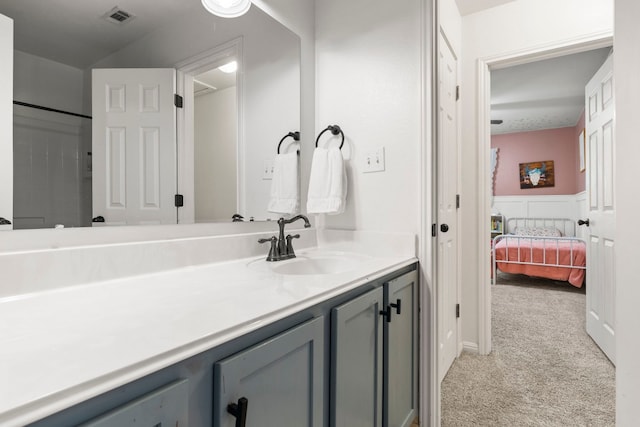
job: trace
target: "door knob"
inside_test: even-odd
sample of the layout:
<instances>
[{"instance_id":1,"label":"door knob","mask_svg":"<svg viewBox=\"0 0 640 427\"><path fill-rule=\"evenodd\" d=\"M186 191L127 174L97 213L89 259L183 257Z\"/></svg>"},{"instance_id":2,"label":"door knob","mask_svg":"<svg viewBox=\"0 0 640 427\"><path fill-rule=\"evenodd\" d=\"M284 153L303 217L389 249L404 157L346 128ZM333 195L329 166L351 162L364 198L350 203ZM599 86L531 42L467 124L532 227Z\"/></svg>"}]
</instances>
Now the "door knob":
<instances>
[{"instance_id":1,"label":"door knob","mask_svg":"<svg viewBox=\"0 0 640 427\"><path fill-rule=\"evenodd\" d=\"M237 403L232 403L227 406L227 412L237 418L236 419L235 427L245 427L246 423L248 403L248 399L244 397L239 398Z\"/></svg>"},{"instance_id":2,"label":"door knob","mask_svg":"<svg viewBox=\"0 0 640 427\"><path fill-rule=\"evenodd\" d=\"M581 220L583 219L578 220L578 224L579 226L586 225L588 228L590 222L588 218L585 220Z\"/></svg>"},{"instance_id":3,"label":"door knob","mask_svg":"<svg viewBox=\"0 0 640 427\"><path fill-rule=\"evenodd\" d=\"M441 224L440 228L441 232L447 232L449 230L449 226L446 224Z\"/></svg>"}]
</instances>

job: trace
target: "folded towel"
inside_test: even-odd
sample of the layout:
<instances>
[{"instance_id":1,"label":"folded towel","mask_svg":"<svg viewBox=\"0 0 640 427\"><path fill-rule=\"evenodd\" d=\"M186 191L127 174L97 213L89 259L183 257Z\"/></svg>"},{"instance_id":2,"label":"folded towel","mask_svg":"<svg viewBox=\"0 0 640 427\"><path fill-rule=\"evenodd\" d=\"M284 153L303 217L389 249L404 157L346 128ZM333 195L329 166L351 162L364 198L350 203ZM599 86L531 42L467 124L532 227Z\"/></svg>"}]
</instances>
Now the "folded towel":
<instances>
[{"instance_id":1,"label":"folded towel","mask_svg":"<svg viewBox=\"0 0 640 427\"><path fill-rule=\"evenodd\" d=\"M298 154L295 152L280 154L276 155L274 162L274 169L271 186L271 195L268 207L268 212L287 214L293 214L298 212L299 208L299 195L298 184L299 180L298 163Z\"/></svg>"},{"instance_id":2,"label":"folded towel","mask_svg":"<svg viewBox=\"0 0 640 427\"><path fill-rule=\"evenodd\" d=\"M336 214L344 212L346 205L347 183L346 171L344 166L344 162L341 151L338 147L332 147L327 149L323 148L316 148L313 154L307 204L307 213L323 213Z\"/></svg>"}]
</instances>

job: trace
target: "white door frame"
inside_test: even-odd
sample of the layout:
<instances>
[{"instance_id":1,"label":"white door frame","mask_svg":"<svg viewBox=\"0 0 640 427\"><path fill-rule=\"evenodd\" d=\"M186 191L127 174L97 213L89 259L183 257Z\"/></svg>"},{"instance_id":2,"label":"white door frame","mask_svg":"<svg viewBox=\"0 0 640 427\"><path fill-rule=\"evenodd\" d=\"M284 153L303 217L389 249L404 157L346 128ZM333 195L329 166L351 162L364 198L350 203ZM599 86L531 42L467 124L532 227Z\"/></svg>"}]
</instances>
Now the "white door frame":
<instances>
[{"instance_id":1,"label":"white door frame","mask_svg":"<svg viewBox=\"0 0 640 427\"><path fill-rule=\"evenodd\" d=\"M420 156L421 169L420 184L420 236L418 250L420 281L419 297L420 301L419 319L420 345L419 370L420 374L419 389L419 416L422 423L435 426L440 425L440 384L438 380L438 371L437 296L435 290L435 254L436 242L432 234L432 225L435 221L436 215L435 143L436 139L435 128L437 110L435 101L436 73L435 49L437 25L436 0L421 0L421 58L422 85L420 89L422 110Z\"/></svg>"},{"instance_id":2,"label":"white door frame","mask_svg":"<svg viewBox=\"0 0 640 427\"><path fill-rule=\"evenodd\" d=\"M478 215L477 231L478 235L478 245L477 249L479 256L478 274L480 278L478 301L478 316L477 320L479 337L478 350L481 355L488 355L491 351L491 298L490 255L486 243L490 237L490 232L487 226L490 222L490 193L491 189L489 177L491 140L490 129L490 70L513 66L535 61L543 60L613 45L613 31L605 31L575 38L555 42L534 47L478 59L477 74L478 95L477 100L477 127L478 153L479 163L477 180L479 184Z\"/></svg>"},{"instance_id":3,"label":"white door frame","mask_svg":"<svg viewBox=\"0 0 640 427\"><path fill-rule=\"evenodd\" d=\"M193 76L210 70L224 64L229 57L235 57L238 63L236 83L237 109L237 164L237 203L236 212L245 212L245 199L240 196L246 194L245 170L244 117L244 74L243 37L238 37L223 44L194 56L176 64L177 74L177 93L184 97L184 108L179 108L177 114L177 154L178 158L177 173L177 184L178 192L184 196L184 206L178 210L178 223L195 223L195 213L194 156L194 113L193 108L194 103Z\"/></svg>"}]
</instances>

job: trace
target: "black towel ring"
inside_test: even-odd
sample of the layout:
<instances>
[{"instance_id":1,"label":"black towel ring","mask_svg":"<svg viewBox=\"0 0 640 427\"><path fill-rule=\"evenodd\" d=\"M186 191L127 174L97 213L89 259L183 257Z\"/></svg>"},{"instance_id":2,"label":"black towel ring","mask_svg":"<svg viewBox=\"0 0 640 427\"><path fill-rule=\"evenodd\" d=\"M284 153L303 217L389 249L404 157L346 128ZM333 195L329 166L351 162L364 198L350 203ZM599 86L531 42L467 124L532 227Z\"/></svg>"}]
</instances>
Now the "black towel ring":
<instances>
[{"instance_id":1,"label":"black towel ring","mask_svg":"<svg viewBox=\"0 0 640 427\"><path fill-rule=\"evenodd\" d=\"M300 139L300 132L298 131L294 131L296 132L290 132L283 137L280 141L277 148L277 154L280 154L280 149L281 145L286 138L291 137L292 137L294 141L299 141Z\"/></svg>"},{"instance_id":2,"label":"black towel ring","mask_svg":"<svg viewBox=\"0 0 640 427\"><path fill-rule=\"evenodd\" d=\"M318 145L318 142L321 136L327 131L331 131L332 135L336 135L340 134L342 138L339 148L342 149L342 148L344 144L344 134L340 127L337 125L329 125L328 127L321 132L320 133L316 139L316 143L315 145L317 149Z\"/></svg>"}]
</instances>

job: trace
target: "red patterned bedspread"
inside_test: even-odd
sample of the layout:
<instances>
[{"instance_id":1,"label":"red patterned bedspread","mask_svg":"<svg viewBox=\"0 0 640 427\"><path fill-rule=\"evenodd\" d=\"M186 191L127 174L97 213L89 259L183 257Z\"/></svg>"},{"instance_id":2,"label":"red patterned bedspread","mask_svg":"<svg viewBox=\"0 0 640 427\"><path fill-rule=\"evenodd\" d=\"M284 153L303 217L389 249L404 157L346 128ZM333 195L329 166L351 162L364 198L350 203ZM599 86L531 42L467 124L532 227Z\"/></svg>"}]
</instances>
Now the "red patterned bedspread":
<instances>
[{"instance_id":1,"label":"red patterned bedspread","mask_svg":"<svg viewBox=\"0 0 640 427\"><path fill-rule=\"evenodd\" d=\"M583 285L585 274L585 268L560 267L544 264L552 264L581 267L586 267L586 246L584 242L579 240L562 240L521 237L517 240L515 236L506 238L497 242L495 248L495 254L498 269L506 273L523 274L530 276L546 278L563 281L567 281L574 286L579 288ZM500 262L500 260L505 260L524 263L532 262L538 265L526 264L520 264Z\"/></svg>"}]
</instances>

